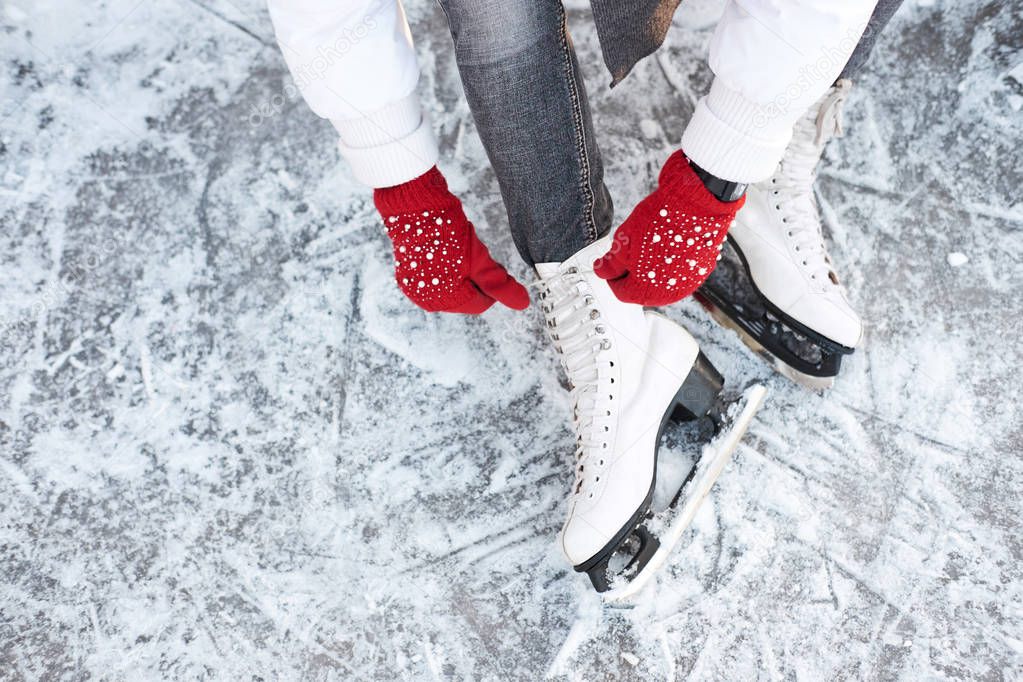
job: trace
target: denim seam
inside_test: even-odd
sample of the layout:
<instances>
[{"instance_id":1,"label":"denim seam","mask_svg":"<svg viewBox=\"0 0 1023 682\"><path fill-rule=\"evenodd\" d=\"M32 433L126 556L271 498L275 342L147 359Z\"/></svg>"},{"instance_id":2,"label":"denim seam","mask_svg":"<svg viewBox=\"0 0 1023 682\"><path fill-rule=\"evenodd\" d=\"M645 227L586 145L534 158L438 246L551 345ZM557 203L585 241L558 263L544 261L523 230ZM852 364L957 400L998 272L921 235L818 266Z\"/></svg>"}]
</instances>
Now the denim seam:
<instances>
[{"instance_id":1,"label":"denim seam","mask_svg":"<svg viewBox=\"0 0 1023 682\"><path fill-rule=\"evenodd\" d=\"M595 202L594 194L590 184L590 162L586 149L586 143L581 104L581 98L575 73L572 67L571 53L568 42L567 19L563 4L561 10L561 44L564 60L564 67L567 79L572 108L577 150L582 172L580 186L586 206L584 210L588 233L588 242L596 241L596 230L594 214Z\"/></svg>"}]
</instances>

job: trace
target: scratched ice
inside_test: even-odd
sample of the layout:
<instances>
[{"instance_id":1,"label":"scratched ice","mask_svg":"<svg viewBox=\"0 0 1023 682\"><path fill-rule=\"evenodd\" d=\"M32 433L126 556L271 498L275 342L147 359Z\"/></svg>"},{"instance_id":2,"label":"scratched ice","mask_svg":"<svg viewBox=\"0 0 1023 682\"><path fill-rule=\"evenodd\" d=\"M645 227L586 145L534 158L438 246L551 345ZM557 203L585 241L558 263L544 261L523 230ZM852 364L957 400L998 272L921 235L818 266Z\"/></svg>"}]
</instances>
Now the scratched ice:
<instances>
[{"instance_id":1,"label":"scratched ice","mask_svg":"<svg viewBox=\"0 0 1023 682\"><path fill-rule=\"evenodd\" d=\"M534 308L524 316L497 308L480 319L422 314L409 306L391 280L391 254L367 194L339 161L331 129L295 97L262 4L255 0L79 3L9 0L0 9L0 334L0 679L597 679L1018 679L1023 674L1021 518L1023 415L1020 405L1023 119L1023 4L909 0L888 30L847 106L846 136L830 146L818 185L833 257L869 327L866 347L849 360L836 388L822 398L782 381L691 302L670 309L735 385L757 378L771 388L769 401L656 587L631 611L605 611L554 545L572 475L568 401ZM613 91L608 91L585 1L572 0L568 16L586 74L619 218L648 190L710 78L702 57L713 25L707 2L684 3L664 49ZM426 0L406 2L423 65L422 94L442 138L443 166L494 253L528 278L511 245L496 185L462 96L442 11Z\"/></svg>"}]
</instances>

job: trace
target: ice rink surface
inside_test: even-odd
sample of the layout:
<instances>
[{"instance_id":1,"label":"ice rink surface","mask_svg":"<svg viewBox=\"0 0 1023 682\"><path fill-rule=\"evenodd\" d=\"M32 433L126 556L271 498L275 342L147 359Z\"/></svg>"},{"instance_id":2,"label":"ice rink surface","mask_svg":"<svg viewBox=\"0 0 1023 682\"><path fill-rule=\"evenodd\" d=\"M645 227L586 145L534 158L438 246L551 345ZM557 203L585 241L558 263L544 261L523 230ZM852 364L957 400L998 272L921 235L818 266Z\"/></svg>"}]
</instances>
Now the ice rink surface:
<instances>
[{"instance_id":1,"label":"ice rink surface","mask_svg":"<svg viewBox=\"0 0 1023 682\"><path fill-rule=\"evenodd\" d=\"M569 404L535 308L522 315L496 308L480 318L425 315L410 305L391 282L389 246L368 197L339 160L332 129L295 96L262 4L254 0L67 2L6 0L0 15L0 679L420 680L1019 679L1023 675L1021 322L1023 282L1023 4L909 0L884 34L846 109L846 136L830 145L818 186L835 262L869 327L865 348L850 359L835 389L820 397L776 376L691 301L667 311L689 328L735 387L756 379L770 386L768 402L657 585L630 611L605 610L555 546L572 474ZM586 4L576 0L568 16L586 74L619 219L649 189L710 77L703 58L714 20L707 2L683 6L665 47L612 92L607 89ZM443 15L431 1L407 2L423 67L421 91L442 139L442 166L492 250L526 280L532 277L514 254L497 188L462 96Z\"/></svg>"}]
</instances>

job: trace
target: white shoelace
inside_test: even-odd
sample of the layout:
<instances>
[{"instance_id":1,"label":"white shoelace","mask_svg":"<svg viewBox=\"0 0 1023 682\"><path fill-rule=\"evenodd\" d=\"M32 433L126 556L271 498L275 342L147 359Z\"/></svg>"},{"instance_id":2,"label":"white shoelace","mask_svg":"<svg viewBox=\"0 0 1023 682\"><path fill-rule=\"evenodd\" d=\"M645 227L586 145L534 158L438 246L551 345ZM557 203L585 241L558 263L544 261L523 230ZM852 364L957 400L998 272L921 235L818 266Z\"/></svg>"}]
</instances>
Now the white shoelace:
<instances>
[{"instance_id":1,"label":"white shoelace","mask_svg":"<svg viewBox=\"0 0 1023 682\"><path fill-rule=\"evenodd\" d=\"M587 494L591 482L597 483L610 453L609 449L613 395L613 378L599 369L613 367L613 359L609 357L612 341L600 319L600 314L578 269L570 268L564 272L531 284L539 290L542 308L547 322L548 333L560 354L560 360L570 381L574 428L577 436L575 456L576 466L575 495Z\"/></svg>"},{"instance_id":2,"label":"white shoelace","mask_svg":"<svg viewBox=\"0 0 1023 682\"><path fill-rule=\"evenodd\" d=\"M840 81L820 102L797 123L793 136L778 172L772 180L772 200L781 214L788 236L803 264L808 270L812 279L824 285L830 284L839 285L824 243L817 206L813 196L813 187L817 168L824 146L832 136L842 136L841 113L850 85L848 81Z\"/></svg>"}]
</instances>

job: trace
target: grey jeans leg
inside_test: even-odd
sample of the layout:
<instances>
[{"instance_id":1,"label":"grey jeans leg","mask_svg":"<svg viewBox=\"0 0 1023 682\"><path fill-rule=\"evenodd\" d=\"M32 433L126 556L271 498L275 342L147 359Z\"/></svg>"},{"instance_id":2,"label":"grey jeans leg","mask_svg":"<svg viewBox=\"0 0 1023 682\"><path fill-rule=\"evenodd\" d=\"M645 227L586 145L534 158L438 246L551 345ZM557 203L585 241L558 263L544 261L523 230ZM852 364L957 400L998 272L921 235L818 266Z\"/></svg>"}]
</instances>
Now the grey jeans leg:
<instances>
[{"instance_id":1,"label":"grey jeans leg","mask_svg":"<svg viewBox=\"0 0 1023 682\"><path fill-rule=\"evenodd\" d=\"M565 21L565 12L560 0L439 0L448 18L463 87L479 133L499 182L516 248L527 263L560 262L611 230L612 201L603 181L603 164L594 134L585 88Z\"/></svg>"},{"instance_id":2,"label":"grey jeans leg","mask_svg":"<svg viewBox=\"0 0 1023 682\"><path fill-rule=\"evenodd\" d=\"M902 4L903 0L879 0L864 32L852 55L841 73L840 78L855 78L867 61L879 36L894 14Z\"/></svg>"}]
</instances>

